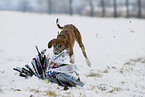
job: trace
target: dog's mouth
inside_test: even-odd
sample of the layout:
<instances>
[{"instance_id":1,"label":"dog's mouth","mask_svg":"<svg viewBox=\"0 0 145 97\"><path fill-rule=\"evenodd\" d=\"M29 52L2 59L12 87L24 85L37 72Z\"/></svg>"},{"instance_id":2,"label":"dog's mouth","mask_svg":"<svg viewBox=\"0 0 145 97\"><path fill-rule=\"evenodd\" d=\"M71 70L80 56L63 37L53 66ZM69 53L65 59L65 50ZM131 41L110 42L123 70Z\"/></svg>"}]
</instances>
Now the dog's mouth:
<instances>
[{"instance_id":1,"label":"dog's mouth","mask_svg":"<svg viewBox=\"0 0 145 97\"><path fill-rule=\"evenodd\" d=\"M54 54L57 55L61 53L60 51L54 51Z\"/></svg>"},{"instance_id":2,"label":"dog's mouth","mask_svg":"<svg viewBox=\"0 0 145 97\"><path fill-rule=\"evenodd\" d=\"M57 51L55 49L53 53L56 55L60 54L62 51L63 50Z\"/></svg>"}]
</instances>

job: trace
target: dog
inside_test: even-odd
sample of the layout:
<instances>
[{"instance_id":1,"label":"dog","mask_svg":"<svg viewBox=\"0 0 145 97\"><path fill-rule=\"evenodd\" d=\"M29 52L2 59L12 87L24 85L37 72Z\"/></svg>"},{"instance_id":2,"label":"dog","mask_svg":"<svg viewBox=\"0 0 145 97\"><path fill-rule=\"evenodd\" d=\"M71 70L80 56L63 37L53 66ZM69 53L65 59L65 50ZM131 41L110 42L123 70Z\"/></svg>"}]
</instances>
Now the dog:
<instances>
[{"instance_id":1,"label":"dog","mask_svg":"<svg viewBox=\"0 0 145 97\"><path fill-rule=\"evenodd\" d=\"M74 63L75 60L74 57L73 49L75 41L79 44L79 45L86 60L88 66L91 67L91 64L89 60L85 51L85 48L83 43L82 42L82 38L80 33L76 27L74 25L70 24L64 25L63 27L59 25L59 24L58 20L59 21L57 18L56 23L58 28L63 30L58 34L57 38L51 40L48 44L48 48L51 48L53 45L53 53L56 55L60 53L65 49L67 50L70 58L70 62L73 63Z\"/></svg>"}]
</instances>

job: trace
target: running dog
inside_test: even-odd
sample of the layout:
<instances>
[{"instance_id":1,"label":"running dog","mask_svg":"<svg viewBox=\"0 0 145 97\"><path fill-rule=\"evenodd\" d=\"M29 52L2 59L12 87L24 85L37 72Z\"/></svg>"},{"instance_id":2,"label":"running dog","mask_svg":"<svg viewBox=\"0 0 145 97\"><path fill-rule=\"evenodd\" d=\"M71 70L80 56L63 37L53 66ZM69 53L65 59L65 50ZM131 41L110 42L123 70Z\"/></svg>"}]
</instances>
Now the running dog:
<instances>
[{"instance_id":1,"label":"running dog","mask_svg":"<svg viewBox=\"0 0 145 97\"><path fill-rule=\"evenodd\" d=\"M73 63L74 63L74 59L75 61L74 56L73 49L75 41L77 41L77 42L79 45L86 60L88 66L91 67L91 64L89 60L85 51L85 48L83 43L82 42L82 38L80 33L76 27L74 25L70 24L64 25L63 27L59 25L58 19L57 18L56 23L58 28L63 30L58 34L57 38L51 40L48 44L48 48L51 48L53 45L53 52L54 54L58 54L64 50L64 49L68 50L68 53L70 58L70 62Z\"/></svg>"}]
</instances>

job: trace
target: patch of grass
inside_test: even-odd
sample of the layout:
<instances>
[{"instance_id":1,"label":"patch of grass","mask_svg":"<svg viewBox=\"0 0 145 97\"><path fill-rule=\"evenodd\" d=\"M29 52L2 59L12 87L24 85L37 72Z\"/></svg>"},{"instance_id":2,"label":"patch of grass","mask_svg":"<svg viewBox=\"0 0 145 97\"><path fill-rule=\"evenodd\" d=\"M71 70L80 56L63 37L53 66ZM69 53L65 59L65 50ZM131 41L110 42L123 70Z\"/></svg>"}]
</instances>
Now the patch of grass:
<instances>
[{"instance_id":1,"label":"patch of grass","mask_svg":"<svg viewBox=\"0 0 145 97\"><path fill-rule=\"evenodd\" d=\"M128 65L132 63L131 62L128 62L124 63L124 65Z\"/></svg>"},{"instance_id":2,"label":"patch of grass","mask_svg":"<svg viewBox=\"0 0 145 97\"><path fill-rule=\"evenodd\" d=\"M39 93L43 91L36 89L30 89L30 92Z\"/></svg>"},{"instance_id":3,"label":"patch of grass","mask_svg":"<svg viewBox=\"0 0 145 97\"><path fill-rule=\"evenodd\" d=\"M125 82L123 80L120 84L122 85L120 86L124 86L125 84Z\"/></svg>"},{"instance_id":4,"label":"patch of grass","mask_svg":"<svg viewBox=\"0 0 145 97\"><path fill-rule=\"evenodd\" d=\"M116 67L112 67L112 69L116 69Z\"/></svg>"},{"instance_id":5,"label":"patch of grass","mask_svg":"<svg viewBox=\"0 0 145 97\"><path fill-rule=\"evenodd\" d=\"M141 58L131 59L127 62L125 62L123 67L118 71L122 74L125 72L129 72L134 70L133 66L134 66L138 65L135 63L145 63L145 57L139 57Z\"/></svg>"},{"instance_id":6,"label":"patch of grass","mask_svg":"<svg viewBox=\"0 0 145 97\"><path fill-rule=\"evenodd\" d=\"M124 84L126 82L121 82L121 84Z\"/></svg>"},{"instance_id":7,"label":"patch of grass","mask_svg":"<svg viewBox=\"0 0 145 97\"><path fill-rule=\"evenodd\" d=\"M32 95L30 95L30 97L35 97Z\"/></svg>"},{"instance_id":8,"label":"patch of grass","mask_svg":"<svg viewBox=\"0 0 145 97\"><path fill-rule=\"evenodd\" d=\"M11 90L15 91L13 92L17 91L21 91L21 89L19 89L11 88Z\"/></svg>"},{"instance_id":9,"label":"patch of grass","mask_svg":"<svg viewBox=\"0 0 145 97\"><path fill-rule=\"evenodd\" d=\"M145 63L145 57L140 57L142 58L131 59L127 62L123 64L126 65L136 65L134 64L138 62Z\"/></svg>"},{"instance_id":10,"label":"patch of grass","mask_svg":"<svg viewBox=\"0 0 145 97\"><path fill-rule=\"evenodd\" d=\"M1 86L0 88L0 94L2 91Z\"/></svg>"},{"instance_id":11,"label":"patch of grass","mask_svg":"<svg viewBox=\"0 0 145 97\"><path fill-rule=\"evenodd\" d=\"M106 91L106 85L105 84L101 84L97 86L98 89L102 91Z\"/></svg>"},{"instance_id":12,"label":"patch of grass","mask_svg":"<svg viewBox=\"0 0 145 97\"><path fill-rule=\"evenodd\" d=\"M47 95L55 97L59 95L55 94L55 92L53 91L49 91L47 92L46 93L46 97Z\"/></svg>"},{"instance_id":13,"label":"patch of grass","mask_svg":"<svg viewBox=\"0 0 145 97\"><path fill-rule=\"evenodd\" d=\"M102 77L102 75L98 73L91 72L87 75L85 76L88 77L100 77L98 78Z\"/></svg>"},{"instance_id":14,"label":"patch of grass","mask_svg":"<svg viewBox=\"0 0 145 97\"><path fill-rule=\"evenodd\" d=\"M19 89L15 89L15 91L22 91Z\"/></svg>"},{"instance_id":15,"label":"patch of grass","mask_svg":"<svg viewBox=\"0 0 145 97\"><path fill-rule=\"evenodd\" d=\"M121 68L120 73L123 74L123 70Z\"/></svg>"},{"instance_id":16,"label":"patch of grass","mask_svg":"<svg viewBox=\"0 0 145 97\"><path fill-rule=\"evenodd\" d=\"M43 96L54 97L58 96L57 93L56 95L54 91L43 91L36 89L30 89L30 92L34 92L35 94L38 93L42 93ZM33 95L31 96L33 97Z\"/></svg>"},{"instance_id":17,"label":"patch of grass","mask_svg":"<svg viewBox=\"0 0 145 97\"><path fill-rule=\"evenodd\" d=\"M108 70L106 69L102 72L104 73L108 73Z\"/></svg>"},{"instance_id":18,"label":"patch of grass","mask_svg":"<svg viewBox=\"0 0 145 97\"><path fill-rule=\"evenodd\" d=\"M117 91L118 92L122 89L115 87L117 88L113 88L113 89L108 91L107 93L112 93Z\"/></svg>"}]
</instances>

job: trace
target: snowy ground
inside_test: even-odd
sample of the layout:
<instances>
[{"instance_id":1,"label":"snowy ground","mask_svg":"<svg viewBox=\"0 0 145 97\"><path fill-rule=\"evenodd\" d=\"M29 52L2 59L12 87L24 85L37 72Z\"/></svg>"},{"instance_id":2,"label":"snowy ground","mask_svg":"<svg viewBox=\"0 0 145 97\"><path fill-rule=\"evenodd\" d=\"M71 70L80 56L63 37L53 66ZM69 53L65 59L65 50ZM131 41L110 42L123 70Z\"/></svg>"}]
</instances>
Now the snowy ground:
<instances>
[{"instance_id":1,"label":"snowy ground","mask_svg":"<svg viewBox=\"0 0 145 97\"><path fill-rule=\"evenodd\" d=\"M127 19L119 18L115 19L111 18L95 18L77 16L57 15L37 14L10 12L0 12L0 97L29 97L33 95L33 97L63 96L80 97L145 97L145 20L141 19ZM22 67L26 64L30 64L31 60L37 54L35 48L36 44L40 49L47 48L48 41L55 37L56 37L58 29L55 23L56 18L60 18L60 24L63 25L70 23L74 24L80 31L83 38L83 42L85 45L87 53L92 64L91 68L88 67L77 43L76 43L74 48L75 56L75 64L77 64L78 69L81 79L86 85L83 87L70 88L69 90L63 92L63 88L55 84L48 83L47 81L40 80L35 77L28 79L20 78L17 72L13 71L13 67L17 66ZM52 53L52 50L48 50L49 53Z\"/></svg>"}]
</instances>

